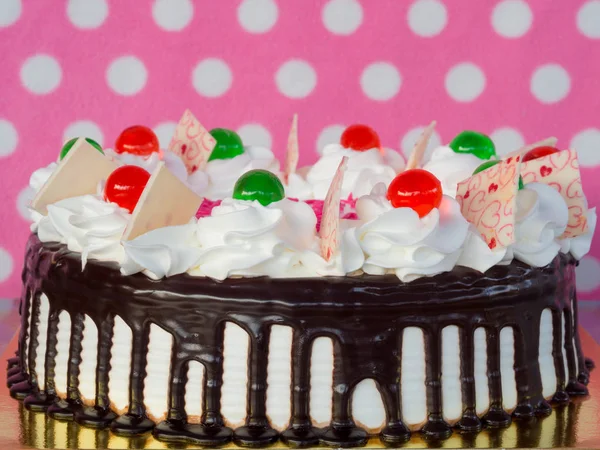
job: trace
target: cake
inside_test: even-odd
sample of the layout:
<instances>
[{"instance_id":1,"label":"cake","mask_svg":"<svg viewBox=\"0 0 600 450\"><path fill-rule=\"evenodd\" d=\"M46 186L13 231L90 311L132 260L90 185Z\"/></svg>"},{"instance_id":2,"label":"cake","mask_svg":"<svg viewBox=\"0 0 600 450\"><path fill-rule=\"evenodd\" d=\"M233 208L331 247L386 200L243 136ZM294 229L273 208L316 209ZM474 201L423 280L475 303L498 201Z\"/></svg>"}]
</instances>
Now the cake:
<instances>
[{"instance_id":1,"label":"cake","mask_svg":"<svg viewBox=\"0 0 600 450\"><path fill-rule=\"evenodd\" d=\"M292 446L361 446L373 435L388 445L402 444L418 431L430 440L446 439L453 432L476 433L484 427L507 427L512 420L552 414L551 403L568 403L571 396L586 396L589 376L578 333L575 270L578 260L589 251L597 216L581 194L576 152L555 149L555 141L544 141L499 158L489 137L477 132L461 132L449 145L435 149L429 161L421 161L433 125L427 128L407 163L396 151L384 148L372 128L361 125L349 126L339 142L327 146L315 166L296 170L298 149L295 117L283 170L269 149L245 146L233 131L219 128L208 133L187 111L168 149L160 150L152 130L139 126L124 130L111 151L83 138L66 143L59 161L33 173L30 184L38 193L32 204L32 233L26 246L18 353L8 368L10 393L32 411L44 411L51 417L124 434L152 432L158 439L209 445L267 446L279 440ZM496 225L474 206L480 192L483 206L498 205ZM94 161L88 174L82 175L78 161ZM96 178L78 184L69 177L85 176ZM541 167L554 172L535 179ZM139 233L139 217L148 218Z\"/></svg>"}]
</instances>

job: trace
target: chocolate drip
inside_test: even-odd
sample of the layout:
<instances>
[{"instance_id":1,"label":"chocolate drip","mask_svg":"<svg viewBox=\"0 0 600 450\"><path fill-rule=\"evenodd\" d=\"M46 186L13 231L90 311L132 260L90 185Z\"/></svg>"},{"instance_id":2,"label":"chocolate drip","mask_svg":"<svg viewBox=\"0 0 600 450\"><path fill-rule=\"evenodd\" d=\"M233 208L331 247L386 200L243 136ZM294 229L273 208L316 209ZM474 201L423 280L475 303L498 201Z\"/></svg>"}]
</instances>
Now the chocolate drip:
<instances>
[{"instance_id":1,"label":"chocolate drip","mask_svg":"<svg viewBox=\"0 0 600 450\"><path fill-rule=\"evenodd\" d=\"M59 311L54 310L51 308L49 312L47 336L46 342L45 367L45 381L44 381L46 393L50 396L56 396L55 377L55 373L57 350L59 319Z\"/></svg>"},{"instance_id":2,"label":"chocolate drip","mask_svg":"<svg viewBox=\"0 0 600 450\"><path fill-rule=\"evenodd\" d=\"M267 366L268 362L268 349L270 333L270 328L263 324L256 330L248 330L250 337L248 376L247 409L246 425L235 430L233 436L234 442L243 446L264 446L276 442L279 436L277 432L271 428L266 415Z\"/></svg>"},{"instance_id":3,"label":"chocolate drip","mask_svg":"<svg viewBox=\"0 0 600 450\"><path fill-rule=\"evenodd\" d=\"M474 330L470 323L460 329L461 355L461 374L463 415L460 421L458 422L457 427L461 432L473 433L481 430L482 426L481 422L476 413L476 401L475 378L474 364L475 360L474 335Z\"/></svg>"},{"instance_id":4,"label":"chocolate drip","mask_svg":"<svg viewBox=\"0 0 600 450\"><path fill-rule=\"evenodd\" d=\"M310 359L313 340L310 339L308 334L302 330L294 330L292 345L292 401L291 422L289 428L282 433L281 438L283 442L290 446L299 447L316 446L319 442L320 430L312 426L309 413L310 409Z\"/></svg>"},{"instance_id":5,"label":"chocolate drip","mask_svg":"<svg viewBox=\"0 0 600 450\"><path fill-rule=\"evenodd\" d=\"M586 386L578 381L577 367L576 364L577 353L573 345L574 337L574 330L572 325L574 322L569 300L568 304L564 311L566 325L565 342L565 349L567 357L567 364L569 373L569 377L566 389L567 393L571 396L584 396L589 394Z\"/></svg>"},{"instance_id":6,"label":"chocolate drip","mask_svg":"<svg viewBox=\"0 0 600 450\"><path fill-rule=\"evenodd\" d=\"M569 402L569 396L566 392L566 376L563 355L563 337L562 314L561 310L552 309L553 344L552 349L553 360L554 364L557 381L557 388L552 400L554 403L561 404L565 404Z\"/></svg>"},{"instance_id":7,"label":"chocolate drip","mask_svg":"<svg viewBox=\"0 0 600 450\"><path fill-rule=\"evenodd\" d=\"M578 363L578 373L577 378L579 382L585 385L589 384L589 370L586 365L586 359L583 354L579 331L578 307L576 297L575 288L573 288L570 299L573 321L573 326L575 341L575 346L576 356Z\"/></svg>"},{"instance_id":8,"label":"chocolate drip","mask_svg":"<svg viewBox=\"0 0 600 450\"><path fill-rule=\"evenodd\" d=\"M79 384L80 367L81 361L82 345L84 326L84 315L80 313L72 314L71 323L71 332L69 352L69 361L67 371L67 400L76 401L80 401Z\"/></svg>"},{"instance_id":9,"label":"chocolate drip","mask_svg":"<svg viewBox=\"0 0 600 450\"><path fill-rule=\"evenodd\" d=\"M145 407L143 399L144 383L146 375L147 356L149 340L149 323L143 324L135 322L132 327L133 330L131 367L129 381L129 408L127 413L114 420L111 424L111 428L115 433L127 435L132 434L139 434L154 429L154 424L146 415Z\"/></svg>"},{"instance_id":10,"label":"chocolate drip","mask_svg":"<svg viewBox=\"0 0 600 450\"><path fill-rule=\"evenodd\" d=\"M110 405L108 394L108 383L109 381L108 374L110 370L111 349L113 337L114 319L110 314L99 324L99 335L97 357L96 384L96 398L95 400L96 406L102 409L108 409Z\"/></svg>"},{"instance_id":11,"label":"chocolate drip","mask_svg":"<svg viewBox=\"0 0 600 450\"><path fill-rule=\"evenodd\" d=\"M486 328L490 407L484 419L491 426L506 426L511 418L502 408L499 331L510 325L515 331L519 402L544 411L538 362L540 313L547 307L553 310L554 335L553 350L559 388L564 388L564 373L560 377L562 358L560 316L563 309L570 313L574 282L574 259L561 254L546 268L531 268L520 262L494 267L485 274L461 267L440 275L402 284L393 276L332 277L313 279L230 279L223 282L180 275L157 281L138 275L123 277L112 262L89 262L82 272L80 257L58 244L42 244L32 235L26 257L24 316L28 297L34 300L31 320L21 319L33 329L29 352L20 350L22 368L29 362L35 384L35 355L39 294L48 295L51 311L68 311L73 318L69 360L67 401L79 402L78 381L84 316L88 316L100 327L95 411L108 411L107 387L114 316L122 318L133 331L129 413L112 421L111 428L119 433L140 433L154 428L154 434L163 439L211 446L229 443L233 432L223 424L220 408L223 368L223 336L226 321L240 325L250 336L248 411L246 427L236 430L236 441L250 446L271 442L279 436L269 427L265 403L269 327L278 323L293 328L292 386L292 413L289 427L280 438L294 445L323 444L341 446L363 445L368 434L354 424L351 408L352 393L357 384L368 377L376 381L386 409L386 423L380 437L385 444L399 444L410 435L402 420L400 391L402 334L410 326L422 328L426 345L426 375L429 419L424 432L437 438L447 435L450 429L443 419L441 387L442 331L445 326L457 325L461 338L461 378L464 413L458 428L468 420L475 431L480 425L475 414L474 365L474 327ZM155 427L145 414L143 394L150 324L156 324L173 336L168 418ZM322 432L312 427L309 415L310 357L312 341L319 336L332 337L334 344L334 395L332 424ZM184 397L187 362L196 359L205 367L202 424L187 424ZM572 320L566 320L567 340L572 347L567 352L573 363L580 346ZM89 422L94 426L106 426L110 419ZM79 419L89 408L81 408L75 416ZM577 382L574 367L568 380Z\"/></svg>"},{"instance_id":12,"label":"chocolate drip","mask_svg":"<svg viewBox=\"0 0 600 450\"><path fill-rule=\"evenodd\" d=\"M32 302L32 307L30 325L30 333L28 353L27 363L29 370L29 380L32 386L37 390L38 382L38 377L36 369L36 363L37 349L39 345L38 339L39 335L40 313L41 293L38 292L33 295Z\"/></svg>"},{"instance_id":13,"label":"chocolate drip","mask_svg":"<svg viewBox=\"0 0 600 450\"><path fill-rule=\"evenodd\" d=\"M544 405L545 401L542 395L542 383L539 362L539 337L542 311L529 311L518 320L518 326L514 327L515 371L515 378L517 390L517 406L512 415L518 419L529 419L535 416L537 410L541 415L546 409Z\"/></svg>"},{"instance_id":14,"label":"chocolate drip","mask_svg":"<svg viewBox=\"0 0 600 450\"><path fill-rule=\"evenodd\" d=\"M426 365L426 375L427 407L429 414L428 421L422 430L426 438L437 439L444 439L450 436L452 432L451 427L443 420L442 399L442 385L441 381L442 371L442 331L441 327L433 327L425 331L425 347L428 358L428 362Z\"/></svg>"},{"instance_id":15,"label":"chocolate drip","mask_svg":"<svg viewBox=\"0 0 600 450\"><path fill-rule=\"evenodd\" d=\"M110 363L112 342L113 338L114 318L109 315L97 325L98 331L97 360L96 370L95 403L94 407L84 406L79 408L75 407L75 418L78 423L93 427L103 428L109 425L117 416L115 413L110 410L110 401L108 395L109 372L111 368Z\"/></svg>"},{"instance_id":16,"label":"chocolate drip","mask_svg":"<svg viewBox=\"0 0 600 450\"><path fill-rule=\"evenodd\" d=\"M502 390L500 366L500 334L501 328L486 328L487 366L489 389L490 406L488 411L483 418L484 422L490 427L495 428L508 426L511 422L510 416L504 411L502 403Z\"/></svg>"}]
</instances>

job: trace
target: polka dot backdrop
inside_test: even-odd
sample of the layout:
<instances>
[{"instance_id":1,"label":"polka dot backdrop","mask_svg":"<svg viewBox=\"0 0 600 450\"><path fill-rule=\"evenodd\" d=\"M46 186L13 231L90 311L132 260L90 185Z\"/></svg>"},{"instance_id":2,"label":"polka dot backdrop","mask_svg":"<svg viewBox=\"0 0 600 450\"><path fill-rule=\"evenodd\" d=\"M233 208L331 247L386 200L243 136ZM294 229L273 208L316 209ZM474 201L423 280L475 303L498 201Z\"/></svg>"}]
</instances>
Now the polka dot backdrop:
<instances>
[{"instance_id":1,"label":"polka dot backdrop","mask_svg":"<svg viewBox=\"0 0 600 450\"><path fill-rule=\"evenodd\" d=\"M579 151L586 192L592 206L600 199L600 136L598 82L600 71L600 1L507 0L460 2L452 0L239 0L235 1L189 0L61 0L49 1L0 0L0 167L2 215L0 238L0 298L19 295L19 275L28 227L26 204L31 197L27 179L33 170L54 160L65 138L86 135L109 147L123 127L138 123L152 126L165 147L183 110L190 107L207 127L223 126L237 129L246 143L270 146L282 157L292 113L300 113L301 164L315 162L319 148L338 139L345 125L359 121L375 126L385 145L408 152L424 125L435 118L439 123L431 145L446 143L462 129L476 129L492 135L501 154L546 136L556 135L562 147L575 146ZM592 252L579 265L579 289L582 299L600 299L600 240L596 240Z\"/></svg>"}]
</instances>

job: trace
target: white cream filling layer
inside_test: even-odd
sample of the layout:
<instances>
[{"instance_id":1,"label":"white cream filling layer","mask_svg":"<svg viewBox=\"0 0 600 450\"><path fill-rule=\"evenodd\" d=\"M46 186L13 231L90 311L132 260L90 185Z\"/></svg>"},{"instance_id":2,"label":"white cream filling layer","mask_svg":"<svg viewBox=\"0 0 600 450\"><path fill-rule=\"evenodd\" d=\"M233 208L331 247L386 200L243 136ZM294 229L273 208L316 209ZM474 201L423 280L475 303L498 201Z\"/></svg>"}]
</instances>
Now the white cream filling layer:
<instances>
[{"instance_id":1,"label":"white cream filling layer","mask_svg":"<svg viewBox=\"0 0 600 450\"><path fill-rule=\"evenodd\" d=\"M275 325L271 327L267 372L267 381L266 410L272 426L277 430L281 431L287 428L291 415L291 398L292 394L291 390L292 380L292 349L293 329L288 326Z\"/></svg>"},{"instance_id":2,"label":"white cream filling layer","mask_svg":"<svg viewBox=\"0 0 600 450\"><path fill-rule=\"evenodd\" d=\"M188 364L188 369L187 376L188 380L185 387L185 406L188 417L188 422L193 423L200 423L201 416L203 412L203 402L202 398L203 394L205 370L203 365L196 361L190 361Z\"/></svg>"},{"instance_id":3,"label":"white cream filling layer","mask_svg":"<svg viewBox=\"0 0 600 450\"><path fill-rule=\"evenodd\" d=\"M547 308L542 312L540 324L539 358L538 359L542 383L542 393L545 398L550 398L556 390L557 380L555 369L554 360L552 353L553 341L553 335L552 314L551 310Z\"/></svg>"},{"instance_id":4,"label":"white cream filling layer","mask_svg":"<svg viewBox=\"0 0 600 450\"><path fill-rule=\"evenodd\" d=\"M334 362L333 343L331 339L326 337L318 337L313 341L311 355L310 378L310 392L309 396L310 408L310 414L312 421L315 426L323 426L328 424L331 420L332 415L333 393L333 376Z\"/></svg>"},{"instance_id":5,"label":"white cream filling layer","mask_svg":"<svg viewBox=\"0 0 600 450\"><path fill-rule=\"evenodd\" d=\"M130 373L131 369L132 343L133 336L132 331L126 323L121 318L117 316L114 321L113 332L113 345L111 351L111 358L110 362L111 370L109 376L109 397L111 402L119 412L124 412L127 408L129 404Z\"/></svg>"},{"instance_id":6,"label":"white cream filling layer","mask_svg":"<svg viewBox=\"0 0 600 450\"><path fill-rule=\"evenodd\" d=\"M170 379L171 357L172 353L173 341L172 335L156 325L152 324L150 328L149 344L148 348L146 370L146 377L144 383L144 401L148 415L152 417L155 421L159 421L163 419L168 408L168 399Z\"/></svg>"},{"instance_id":7,"label":"white cream filling layer","mask_svg":"<svg viewBox=\"0 0 600 450\"><path fill-rule=\"evenodd\" d=\"M427 400L425 380L426 382L425 348L424 337L422 329L415 327L409 327L403 330L401 369L401 384L402 414L405 424L413 429L419 429L420 425L425 423L427 419Z\"/></svg>"},{"instance_id":8,"label":"white cream filling layer","mask_svg":"<svg viewBox=\"0 0 600 450\"><path fill-rule=\"evenodd\" d=\"M66 396L67 390L68 377L67 377L69 357L69 349L71 333L71 319L70 314L66 311L61 311L59 318L57 338L57 353L55 359L56 364L55 371L55 385L58 395Z\"/></svg>"},{"instance_id":9,"label":"white cream filling layer","mask_svg":"<svg viewBox=\"0 0 600 450\"><path fill-rule=\"evenodd\" d=\"M481 327L475 329L474 336L474 375L476 399L476 413L480 416L485 414L489 408L489 383L487 373L487 334L485 328Z\"/></svg>"},{"instance_id":10,"label":"white cream filling layer","mask_svg":"<svg viewBox=\"0 0 600 450\"><path fill-rule=\"evenodd\" d=\"M38 385L41 391L45 389L45 357L47 345L47 336L49 312L49 302L46 294L40 295L39 316L38 318L39 322L37 328L38 334L37 339L39 344L36 350L35 361L35 373L36 371Z\"/></svg>"},{"instance_id":11,"label":"white cream filling layer","mask_svg":"<svg viewBox=\"0 0 600 450\"><path fill-rule=\"evenodd\" d=\"M248 380L249 336L241 327L231 322L227 322L224 333L223 370L223 380L221 398L221 412L226 423L233 428L244 425L246 414Z\"/></svg>"},{"instance_id":12,"label":"white cream filling layer","mask_svg":"<svg viewBox=\"0 0 600 450\"><path fill-rule=\"evenodd\" d=\"M97 359L98 337L98 330L95 323L89 316L85 315L81 357L79 383L79 390L83 400L91 404L95 400L96 386L96 373Z\"/></svg>"}]
</instances>

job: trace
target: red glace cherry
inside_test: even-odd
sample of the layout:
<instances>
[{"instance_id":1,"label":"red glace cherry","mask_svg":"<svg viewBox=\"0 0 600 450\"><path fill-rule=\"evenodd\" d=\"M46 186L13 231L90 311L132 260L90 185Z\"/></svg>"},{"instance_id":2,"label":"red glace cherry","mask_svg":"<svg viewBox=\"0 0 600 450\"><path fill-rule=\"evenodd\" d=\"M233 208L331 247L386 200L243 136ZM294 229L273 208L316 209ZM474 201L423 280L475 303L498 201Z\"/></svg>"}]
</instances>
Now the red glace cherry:
<instances>
[{"instance_id":1,"label":"red glace cherry","mask_svg":"<svg viewBox=\"0 0 600 450\"><path fill-rule=\"evenodd\" d=\"M154 132L148 127L140 125L135 125L122 131L115 143L115 152L119 154L124 153L129 153L142 156L149 156L155 152L159 152L159 144L158 139Z\"/></svg>"},{"instance_id":2,"label":"red glace cherry","mask_svg":"<svg viewBox=\"0 0 600 450\"><path fill-rule=\"evenodd\" d=\"M422 169L411 169L398 174L388 187L387 197L394 208L408 207L414 210L421 218L425 216L435 208L440 206L443 194L440 181L431 173Z\"/></svg>"},{"instance_id":3,"label":"red glace cherry","mask_svg":"<svg viewBox=\"0 0 600 450\"><path fill-rule=\"evenodd\" d=\"M365 151L374 148L378 148L381 152L381 146L379 137L375 131L368 126L360 124L354 124L346 128L340 139L340 144L345 148L349 148L358 151Z\"/></svg>"},{"instance_id":4,"label":"red glace cherry","mask_svg":"<svg viewBox=\"0 0 600 450\"><path fill-rule=\"evenodd\" d=\"M559 152L559 149L551 146L543 146L532 149L523 156L522 162L526 162L532 160L552 154Z\"/></svg>"},{"instance_id":5,"label":"red glace cherry","mask_svg":"<svg viewBox=\"0 0 600 450\"><path fill-rule=\"evenodd\" d=\"M131 213L134 209L150 177L150 173L140 167L131 165L125 165L114 170L107 179L104 190L104 200L108 202L112 202L117 204L121 207L126 209Z\"/></svg>"}]
</instances>

